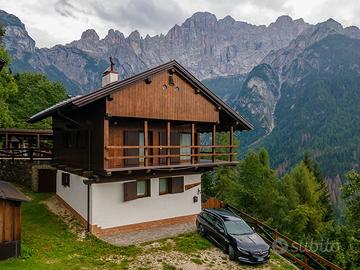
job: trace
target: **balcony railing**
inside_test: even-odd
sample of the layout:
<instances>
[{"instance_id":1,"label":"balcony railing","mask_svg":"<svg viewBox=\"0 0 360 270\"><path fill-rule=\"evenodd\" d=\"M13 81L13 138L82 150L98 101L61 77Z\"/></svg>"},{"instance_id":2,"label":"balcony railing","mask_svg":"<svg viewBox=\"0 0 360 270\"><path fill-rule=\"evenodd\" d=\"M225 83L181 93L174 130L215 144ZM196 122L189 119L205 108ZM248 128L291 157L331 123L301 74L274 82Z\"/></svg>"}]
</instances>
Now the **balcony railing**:
<instances>
[{"instance_id":1,"label":"balcony railing","mask_svg":"<svg viewBox=\"0 0 360 270\"><path fill-rule=\"evenodd\" d=\"M116 160L120 160L124 161L130 159L135 160L139 160L139 166L154 166L154 159L165 159L165 165L173 165L175 162L171 162L171 158L179 158L181 163L195 164L204 163L215 163L219 161L234 161L237 154L234 150L239 146L235 145L216 145L176 146L172 145L170 146L164 145L159 146L105 146L105 160L109 161ZM129 149L143 151L137 155L128 155L124 154L125 150L131 150ZM171 150L180 150L182 149L188 149L190 153L171 153ZM122 150L121 154L111 150ZM158 154L150 153L152 151L157 150ZM160 153L160 151L166 151L166 153ZM114 166L118 168L122 166ZM163 166L164 162L162 162Z\"/></svg>"},{"instance_id":2,"label":"balcony railing","mask_svg":"<svg viewBox=\"0 0 360 270\"><path fill-rule=\"evenodd\" d=\"M51 160L52 158L52 149L50 148L45 149L43 148L2 148L4 149L0 149L0 160L26 160L30 161L45 160Z\"/></svg>"}]
</instances>

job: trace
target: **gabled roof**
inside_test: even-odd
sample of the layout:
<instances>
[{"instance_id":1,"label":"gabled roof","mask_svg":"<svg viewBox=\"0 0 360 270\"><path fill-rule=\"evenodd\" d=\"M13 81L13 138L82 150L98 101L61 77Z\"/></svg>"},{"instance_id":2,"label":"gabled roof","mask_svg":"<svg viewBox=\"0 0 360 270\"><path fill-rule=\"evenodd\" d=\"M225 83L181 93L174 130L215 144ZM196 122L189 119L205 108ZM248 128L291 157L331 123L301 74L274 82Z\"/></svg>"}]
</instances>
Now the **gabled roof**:
<instances>
[{"instance_id":1,"label":"gabled roof","mask_svg":"<svg viewBox=\"0 0 360 270\"><path fill-rule=\"evenodd\" d=\"M0 199L6 200L17 201L23 202L28 201L28 198L22 193L15 188L11 183L3 181L0 181Z\"/></svg>"},{"instance_id":2,"label":"gabled roof","mask_svg":"<svg viewBox=\"0 0 360 270\"><path fill-rule=\"evenodd\" d=\"M197 79L188 71L176 61L174 60L143 72L136 75L120 81L112 83L98 90L82 96L73 97L52 106L30 117L28 121L30 123L34 123L50 116L60 110L67 108L79 108L105 97L114 92L120 90L120 88L139 80L144 80L152 75L165 70L173 69L197 89L206 97L222 109L241 126L241 130L250 130L254 128L248 121L235 111L217 96L202 83Z\"/></svg>"}]
</instances>

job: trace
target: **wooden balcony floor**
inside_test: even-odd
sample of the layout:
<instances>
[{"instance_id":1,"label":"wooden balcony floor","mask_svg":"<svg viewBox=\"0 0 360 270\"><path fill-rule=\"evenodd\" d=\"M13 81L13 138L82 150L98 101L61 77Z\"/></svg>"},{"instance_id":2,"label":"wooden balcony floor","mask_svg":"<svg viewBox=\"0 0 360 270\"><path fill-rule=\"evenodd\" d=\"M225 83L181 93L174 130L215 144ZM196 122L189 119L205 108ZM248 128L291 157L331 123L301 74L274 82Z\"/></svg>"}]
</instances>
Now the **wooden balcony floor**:
<instances>
[{"instance_id":1,"label":"wooden balcony floor","mask_svg":"<svg viewBox=\"0 0 360 270\"><path fill-rule=\"evenodd\" d=\"M239 162L237 161L228 161L218 160L214 162L210 160L200 160L200 162L195 164L187 163L175 164L167 165L145 166L127 167L123 167L109 168L104 171L109 172L111 173L114 172L135 171L146 170L180 170L190 168L196 168L215 167L224 165L228 166L235 165Z\"/></svg>"}]
</instances>

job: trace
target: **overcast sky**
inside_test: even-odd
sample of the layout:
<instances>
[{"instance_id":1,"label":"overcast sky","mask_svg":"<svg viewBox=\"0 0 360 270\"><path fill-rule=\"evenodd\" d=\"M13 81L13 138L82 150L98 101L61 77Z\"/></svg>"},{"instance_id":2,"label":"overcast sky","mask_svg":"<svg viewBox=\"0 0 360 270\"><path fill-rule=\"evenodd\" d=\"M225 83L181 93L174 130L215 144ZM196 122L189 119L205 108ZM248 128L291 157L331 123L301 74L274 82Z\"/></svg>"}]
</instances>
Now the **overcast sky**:
<instances>
[{"instance_id":1,"label":"overcast sky","mask_svg":"<svg viewBox=\"0 0 360 270\"><path fill-rule=\"evenodd\" d=\"M326 20L331 17L346 26L355 25L360 27L360 0L232 0L110 0L0 0L0 8L19 17L26 26L29 33L35 40L38 47L50 47L56 44L64 44L80 38L82 32L90 28L95 29L101 38L105 36L110 28L121 31L126 35L136 29L144 36L148 34L153 35L167 32L175 24L180 24L195 12L200 11L208 11L215 14L219 19L229 15L238 20L258 25L263 24L267 25L275 20L280 15L290 15L293 19L302 18L307 22L314 23Z\"/></svg>"}]
</instances>

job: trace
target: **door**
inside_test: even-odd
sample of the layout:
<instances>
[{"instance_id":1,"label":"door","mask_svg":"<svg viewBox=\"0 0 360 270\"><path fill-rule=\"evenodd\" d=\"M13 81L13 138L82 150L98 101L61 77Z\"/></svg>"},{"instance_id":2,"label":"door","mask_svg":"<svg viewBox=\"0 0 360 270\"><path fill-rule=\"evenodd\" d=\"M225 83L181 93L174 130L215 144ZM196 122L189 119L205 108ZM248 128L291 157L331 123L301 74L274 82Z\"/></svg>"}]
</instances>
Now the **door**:
<instances>
[{"instance_id":1,"label":"door","mask_svg":"<svg viewBox=\"0 0 360 270\"><path fill-rule=\"evenodd\" d=\"M139 132L137 131L125 131L124 134L124 146L139 146ZM124 159L124 162L125 166L131 167L135 167L139 166L139 158L126 158L128 159ZM125 149L124 151L124 155L125 157L134 156L139 156L140 153L139 148L131 148L129 149Z\"/></svg>"},{"instance_id":2,"label":"door","mask_svg":"<svg viewBox=\"0 0 360 270\"><path fill-rule=\"evenodd\" d=\"M39 169L38 172L38 192L56 192L56 170L48 169Z\"/></svg>"},{"instance_id":3,"label":"door","mask_svg":"<svg viewBox=\"0 0 360 270\"><path fill-rule=\"evenodd\" d=\"M170 145L173 146L179 146L180 144L180 134L175 132L171 132L170 137ZM167 143L166 132L162 131L164 132L159 132L159 145L163 146L167 146ZM178 157L171 157L170 160L171 164L179 164L180 162L180 156L176 156ZM170 149L170 155L180 155L180 149L178 148L173 148L175 149ZM163 148L159 150L160 155L166 155L167 153L167 148ZM160 158L160 164L162 165L166 165L166 158Z\"/></svg>"},{"instance_id":4,"label":"door","mask_svg":"<svg viewBox=\"0 0 360 270\"><path fill-rule=\"evenodd\" d=\"M170 150L170 154L173 155L178 155L175 157L171 157L171 164L179 164L180 162L180 148L174 148ZM180 133L172 132L170 137L171 145L172 146L180 146Z\"/></svg>"}]
</instances>

